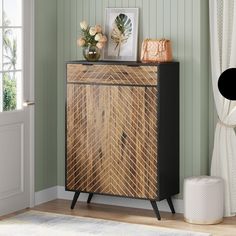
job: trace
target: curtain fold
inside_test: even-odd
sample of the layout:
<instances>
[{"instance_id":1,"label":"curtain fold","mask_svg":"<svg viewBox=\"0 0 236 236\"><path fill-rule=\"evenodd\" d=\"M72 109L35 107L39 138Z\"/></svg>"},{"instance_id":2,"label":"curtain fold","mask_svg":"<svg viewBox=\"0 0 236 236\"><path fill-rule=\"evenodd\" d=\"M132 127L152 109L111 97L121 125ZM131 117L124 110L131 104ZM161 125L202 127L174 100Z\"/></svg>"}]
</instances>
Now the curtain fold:
<instances>
[{"instance_id":1,"label":"curtain fold","mask_svg":"<svg viewBox=\"0 0 236 236\"><path fill-rule=\"evenodd\" d=\"M211 50L212 77L212 81L214 97L219 120L216 126L213 153L211 167L211 176L218 176L223 178L225 183L225 216L231 216L236 215L236 136L234 127L236 127L236 102L230 101L222 97L218 89L218 79L222 72L229 68L236 67L236 0L209 0L210 18L210 28Z\"/></svg>"}]
</instances>

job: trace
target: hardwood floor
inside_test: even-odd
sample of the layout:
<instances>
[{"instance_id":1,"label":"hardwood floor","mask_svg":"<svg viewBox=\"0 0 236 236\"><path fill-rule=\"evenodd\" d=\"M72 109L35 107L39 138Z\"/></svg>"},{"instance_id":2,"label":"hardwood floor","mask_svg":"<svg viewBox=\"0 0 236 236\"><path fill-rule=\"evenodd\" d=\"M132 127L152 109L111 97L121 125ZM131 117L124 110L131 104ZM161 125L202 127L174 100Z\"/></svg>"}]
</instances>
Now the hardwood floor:
<instances>
[{"instance_id":1,"label":"hardwood floor","mask_svg":"<svg viewBox=\"0 0 236 236\"><path fill-rule=\"evenodd\" d=\"M236 217L225 218L223 223L216 225L211 225L207 226L203 225L192 225L184 222L182 214L177 214L173 215L170 213L161 212L162 220L158 222L153 211L149 210L143 210L131 208L112 206L92 203L88 206L86 203L78 202L74 210L71 210L70 207L71 201L63 200L55 200L35 207L33 210L63 214L78 216L97 218L109 220L113 220L123 222L141 224L163 227L194 231L211 233L214 236L236 236Z\"/></svg>"}]
</instances>

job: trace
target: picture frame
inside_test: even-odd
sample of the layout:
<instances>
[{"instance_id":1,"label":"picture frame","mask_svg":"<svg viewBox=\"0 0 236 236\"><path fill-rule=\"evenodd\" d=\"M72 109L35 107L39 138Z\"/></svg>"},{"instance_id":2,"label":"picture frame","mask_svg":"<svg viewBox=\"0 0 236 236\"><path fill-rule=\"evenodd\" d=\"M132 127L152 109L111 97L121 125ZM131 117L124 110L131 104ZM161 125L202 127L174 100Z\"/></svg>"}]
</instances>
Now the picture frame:
<instances>
[{"instance_id":1,"label":"picture frame","mask_svg":"<svg viewBox=\"0 0 236 236\"><path fill-rule=\"evenodd\" d=\"M103 60L123 61L137 61L138 41L138 35L139 13L139 8L105 8L105 15L106 16L105 23L105 33L108 40L106 45L104 49Z\"/></svg>"}]
</instances>

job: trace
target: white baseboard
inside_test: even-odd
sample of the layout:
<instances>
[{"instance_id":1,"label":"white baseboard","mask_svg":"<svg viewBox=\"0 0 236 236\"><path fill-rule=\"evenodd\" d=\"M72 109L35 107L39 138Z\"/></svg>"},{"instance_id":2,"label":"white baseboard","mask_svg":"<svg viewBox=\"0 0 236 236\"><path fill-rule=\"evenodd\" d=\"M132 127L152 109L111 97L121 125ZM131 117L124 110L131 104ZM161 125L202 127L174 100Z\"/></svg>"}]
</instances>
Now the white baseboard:
<instances>
[{"instance_id":1,"label":"white baseboard","mask_svg":"<svg viewBox=\"0 0 236 236\"><path fill-rule=\"evenodd\" d=\"M135 208L144 209L152 209L152 207L149 201L147 200L131 199L129 198L115 197L99 195L94 195L92 202L101 204L105 204L119 206ZM36 192L35 197L35 205L38 205L51 200L58 199L72 200L73 198L74 193L72 192L65 191L65 187L61 186L56 186L52 188L51 188L38 192ZM183 213L183 200L181 199L173 199L173 203L176 211L178 213ZM165 199L164 201L158 202L158 207L160 211L170 212L170 209ZM82 193L79 198L79 201L86 202L87 200L88 194Z\"/></svg>"},{"instance_id":2,"label":"white baseboard","mask_svg":"<svg viewBox=\"0 0 236 236\"><path fill-rule=\"evenodd\" d=\"M49 188L35 193L35 205L39 205L43 203L57 199L57 191L58 187L56 186Z\"/></svg>"}]
</instances>

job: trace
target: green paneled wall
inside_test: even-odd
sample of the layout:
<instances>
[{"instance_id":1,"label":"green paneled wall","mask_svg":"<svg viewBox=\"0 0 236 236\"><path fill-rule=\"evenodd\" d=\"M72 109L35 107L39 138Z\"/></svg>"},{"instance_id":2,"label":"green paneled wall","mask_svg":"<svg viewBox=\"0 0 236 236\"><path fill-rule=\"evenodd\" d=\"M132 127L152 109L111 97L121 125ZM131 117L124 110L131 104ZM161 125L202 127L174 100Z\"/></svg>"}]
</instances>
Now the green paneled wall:
<instances>
[{"instance_id":1,"label":"green paneled wall","mask_svg":"<svg viewBox=\"0 0 236 236\"><path fill-rule=\"evenodd\" d=\"M57 103L58 107L57 113L58 123L57 130L58 134L57 139L58 167L58 185L64 185L64 139L65 135L64 128L64 105L65 61L71 60L82 59L82 50L76 46L76 40L80 33L79 24L83 19L87 20L90 24L98 23L104 26L104 16L106 7L138 7L140 10L139 33L139 49L143 39L148 37L155 38L170 38L173 43L174 58L180 62L181 79L180 98L181 107L180 110L180 127L181 133L180 150L181 165L180 163L181 183L184 177L208 173L209 134L208 130L209 78L209 70L208 19L208 1L204 0L58 0L58 66L57 70L58 74L58 81L57 85L58 91Z\"/></svg>"},{"instance_id":2,"label":"green paneled wall","mask_svg":"<svg viewBox=\"0 0 236 236\"><path fill-rule=\"evenodd\" d=\"M35 0L35 99L36 103L35 110L35 153L36 151L35 160L35 191L39 191L46 188L57 185L57 0Z\"/></svg>"}]
</instances>

